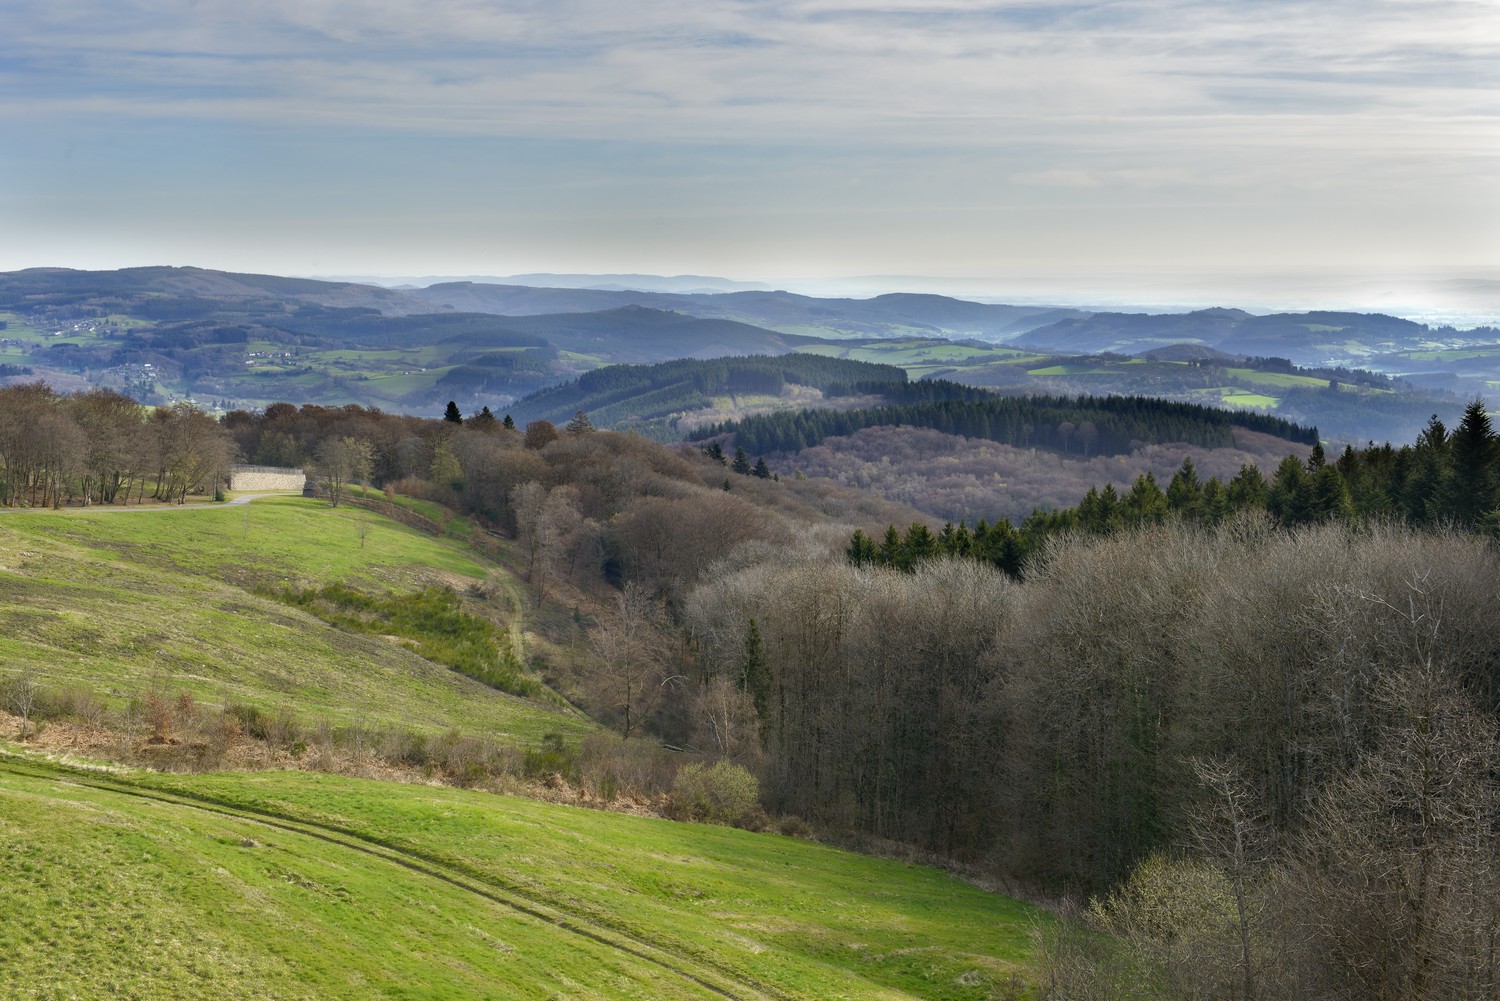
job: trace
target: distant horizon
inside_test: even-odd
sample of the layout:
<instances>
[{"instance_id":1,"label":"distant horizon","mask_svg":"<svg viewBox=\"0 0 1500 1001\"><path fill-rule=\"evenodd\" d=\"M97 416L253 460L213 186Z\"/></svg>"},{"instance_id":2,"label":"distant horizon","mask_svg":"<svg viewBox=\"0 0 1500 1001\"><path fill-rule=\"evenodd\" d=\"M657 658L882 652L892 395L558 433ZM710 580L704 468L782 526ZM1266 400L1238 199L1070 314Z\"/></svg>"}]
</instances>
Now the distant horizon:
<instances>
[{"instance_id":1,"label":"distant horizon","mask_svg":"<svg viewBox=\"0 0 1500 1001\"><path fill-rule=\"evenodd\" d=\"M1500 302L1500 124L1500 36L1489 0L1274 0L1238 5L1201 0L783 0L611 5L585 0L489 5L450 0L353 5L302 2L158 4L24 0L8 5L0 56L0 116L8 141L0 154L0 270L49 261L90 270L159 260L282 274L698 273L870 294L887 286L846 276L915 276L955 295L1179 308L1207 302L1257 308L1310 304L1494 320Z\"/></svg>"},{"instance_id":2,"label":"distant horizon","mask_svg":"<svg viewBox=\"0 0 1500 1001\"><path fill-rule=\"evenodd\" d=\"M1322 266L1275 271L1210 265L1168 268L1099 267L1052 271L1030 269L1004 276L867 274L774 276L709 274L705 271L666 274L637 270L488 272L478 269L443 272L278 270L273 267L157 262L97 268L45 262L6 271L56 267L85 271L109 271L143 267L181 267L234 273L274 275L337 282L354 282L388 288L465 281L539 285L546 278L565 288L634 287L618 279L645 279L638 291L719 292L738 290L783 291L815 297L863 299L891 293L934 294L980 302L1138 313L1175 313L1215 307L1238 308L1253 313L1324 311L1383 313L1435 327L1500 327L1500 268L1469 266L1425 269L1408 273ZM660 283L701 281L701 287L665 288Z\"/></svg>"}]
</instances>

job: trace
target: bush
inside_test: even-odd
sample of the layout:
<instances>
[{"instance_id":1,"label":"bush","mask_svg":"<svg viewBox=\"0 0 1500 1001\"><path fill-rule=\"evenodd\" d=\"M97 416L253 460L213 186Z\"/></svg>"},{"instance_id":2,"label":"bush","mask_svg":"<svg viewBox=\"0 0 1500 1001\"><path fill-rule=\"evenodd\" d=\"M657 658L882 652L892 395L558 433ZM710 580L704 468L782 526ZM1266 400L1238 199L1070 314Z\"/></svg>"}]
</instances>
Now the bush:
<instances>
[{"instance_id":1,"label":"bush","mask_svg":"<svg viewBox=\"0 0 1500 1001\"><path fill-rule=\"evenodd\" d=\"M582 741L577 754L577 771L580 782L603 800L612 801L620 796L633 796L648 800L670 791L675 773L675 755L652 742L637 740L628 741L611 731L601 731L589 735Z\"/></svg>"},{"instance_id":2,"label":"bush","mask_svg":"<svg viewBox=\"0 0 1500 1001\"><path fill-rule=\"evenodd\" d=\"M562 735L554 732L543 736L540 747L526 750L524 760L524 771L527 777L544 779L556 774L564 779L572 779L577 773L577 752L568 746Z\"/></svg>"},{"instance_id":3,"label":"bush","mask_svg":"<svg viewBox=\"0 0 1500 1001\"><path fill-rule=\"evenodd\" d=\"M673 802L677 810L686 817L711 823L742 824L753 818L759 810L759 785L755 777L744 768L727 761L721 761L709 766L698 763L689 764L679 771L673 786Z\"/></svg>"},{"instance_id":4,"label":"bush","mask_svg":"<svg viewBox=\"0 0 1500 1001\"><path fill-rule=\"evenodd\" d=\"M91 726L98 726L102 721L107 707L103 700L91 690L78 686L71 686L57 691L45 691L40 694L37 705L33 712L33 720L72 720Z\"/></svg>"}]
</instances>

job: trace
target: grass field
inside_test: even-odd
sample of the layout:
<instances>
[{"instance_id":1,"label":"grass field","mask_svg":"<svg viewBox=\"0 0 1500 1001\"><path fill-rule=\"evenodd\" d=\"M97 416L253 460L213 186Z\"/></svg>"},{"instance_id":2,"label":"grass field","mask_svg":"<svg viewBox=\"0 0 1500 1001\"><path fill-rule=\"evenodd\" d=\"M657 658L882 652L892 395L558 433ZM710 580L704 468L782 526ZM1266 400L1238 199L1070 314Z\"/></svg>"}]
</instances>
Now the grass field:
<instances>
[{"instance_id":1,"label":"grass field","mask_svg":"<svg viewBox=\"0 0 1500 1001\"><path fill-rule=\"evenodd\" d=\"M1230 406L1268 410L1274 409L1280 402L1279 398L1235 387L1222 387L1204 391L1215 398L1214 402Z\"/></svg>"},{"instance_id":2,"label":"grass field","mask_svg":"<svg viewBox=\"0 0 1500 1001\"><path fill-rule=\"evenodd\" d=\"M6 996L178 998L874 998L977 999L997 996L1014 974L1029 972L1032 931L1050 919L1032 907L976 889L936 870L861 856L784 837L625 816L484 794L301 773L181 776L82 772L0 751L0 884L8 888L0 935L0 993Z\"/></svg>"},{"instance_id":3,"label":"grass field","mask_svg":"<svg viewBox=\"0 0 1500 1001\"><path fill-rule=\"evenodd\" d=\"M1224 368L1225 374L1258 386L1271 386L1285 388L1328 388L1328 379L1275 372L1268 372L1247 368Z\"/></svg>"},{"instance_id":4,"label":"grass field","mask_svg":"<svg viewBox=\"0 0 1500 1001\"><path fill-rule=\"evenodd\" d=\"M49 688L78 685L124 699L147 688L191 691L199 701L221 705L236 701L271 709L294 705L300 715L341 725L402 726L429 731L460 730L531 743L554 731L577 736L591 727L583 720L485 687L382 637L342 632L304 613L254 593L256 587L341 582L363 590L405 593L433 583L454 585L505 578L453 541L432 538L365 511L291 497L262 499L244 507L173 511L14 513L0 516L0 664L33 666Z\"/></svg>"}]
</instances>

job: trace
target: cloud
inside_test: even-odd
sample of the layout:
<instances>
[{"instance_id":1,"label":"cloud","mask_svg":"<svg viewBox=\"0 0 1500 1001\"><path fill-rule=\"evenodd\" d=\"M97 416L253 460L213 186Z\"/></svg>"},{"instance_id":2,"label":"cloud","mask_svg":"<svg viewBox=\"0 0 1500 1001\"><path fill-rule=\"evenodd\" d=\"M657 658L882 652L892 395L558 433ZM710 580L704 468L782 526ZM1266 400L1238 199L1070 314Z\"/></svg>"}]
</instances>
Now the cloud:
<instances>
[{"instance_id":1,"label":"cloud","mask_svg":"<svg viewBox=\"0 0 1500 1001\"><path fill-rule=\"evenodd\" d=\"M1492 27L1493 5L1461 2L1136 2L1059 5L938 2L882 4L805 0L602 3L508 3L335 0L47 2L25 2L1 51L12 70L0 79L37 114L86 110L90 99L109 98L140 115L208 114L257 122L393 124L440 134L522 131L573 137L746 138L756 141L809 133L984 144L983 126L1003 126L1036 137L1125 118L1149 130L1155 119L1205 115L1242 123L1291 110L1333 118L1358 113L1493 115L1499 41Z\"/></svg>"},{"instance_id":2,"label":"cloud","mask_svg":"<svg viewBox=\"0 0 1500 1001\"><path fill-rule=\"evenodd\" d=\"M1493 0L1116 0L1066 3L962 0L641 0L628 4L581 0L19 0L8 5L0 49L0 116L14 140L0 158L0 186L43 206L73 183L124 194L131 170L171 191L195 187L207 169L292 213L323 211L316 192L346 187L419 201L411 209L459 219L505 184L551 211L578 215L570 234L585 239L588 219L607 211L618 230L683 211L753 214L749 206L788 205L783 226L825 211L866 244L903 209L906 246L933 244L938 225L959 254L986 245L985 227L1065 224L1042 213L1094 212L1089 226L1161 224L1172 212L1205 229L1320 218L1325 228L1396 200L1426 209L1429 220L1452 219L1447 239L1472 257L1496 242L1473 234L1495 214L1459 208L1492 195L1500 167L1500 41ZM35 152L109 143L109 168L60 170ZM507 217L497 209L471 214L493 230Z\"/></svg>"}]
</instances>

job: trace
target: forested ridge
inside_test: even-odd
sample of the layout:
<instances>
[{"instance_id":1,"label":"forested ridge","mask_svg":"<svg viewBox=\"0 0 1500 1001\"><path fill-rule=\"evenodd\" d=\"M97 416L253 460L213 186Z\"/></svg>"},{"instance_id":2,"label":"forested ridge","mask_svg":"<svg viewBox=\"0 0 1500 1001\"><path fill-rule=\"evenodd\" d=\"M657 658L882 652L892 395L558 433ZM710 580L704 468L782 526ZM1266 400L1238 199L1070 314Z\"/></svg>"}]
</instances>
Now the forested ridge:
<instances>
[{"instance_id":1,"label":"forested ridge","mask_svg":"<svg viewBox=\"0 0 1500 1001\"><path fill-rule=\"evenodd\" d=\"M732 435L734 444L752 454L789 453L816 445L828 437L852 434L859 429L884 425L910 425L1022 447L1033 447L1083 455L1127 453L1142 444L1171 441L1210 447L1228 446L1233 443L1232 428L1238 426L1310 444L1317 441L1317 431L1275 417L1136 396L1001 396L939 380L911 383L907 391L918 398L908 404L842 411L806 410L757 415L700 429L689 436L693 440Z\"/></svg>"},{"instance_id":2,"label":"forested ridge","mask_svg":"<svg viewBox=\"0 0 1500 1001\"><path fill-rule=\"evenodd\" d=\"M613 365L587 372L571 382L539 391L516 402L509 410L521 421L542 418L559 421L582 408L597 424L608 426L709 406L713 396L736 394L779 395L788 384L811 387L831 396L845 395L861 387L900 387L907 383L906 373L900 367L800 353L781 355L755 355L704 360L683 359L650 365Z\"/></svg>"},{"instance_id":3,"label":"forested ridge","mask_svg":"<svg viewBox=\"0 0 1500 1001\"><path fill-rule=\"evenodd\" d=\"M537 420L520 430L489 414L451 421L396 417L365 409L277 406L206 423L221 446L262 463L329 468L353 451L352 477L453 509L510 538L536 603L559 591L591 596L598 614L578 619L588 660L556 683L634 746L660 742L753 772L769 812L802 818L831 837L901 843L968 866L1017 891L1078 901L1088 922L1112 936L1060 934L1045 944L1050 997L1495 998L1500 991L1500 557L1491 538L1500 498L1500 445L1477 401L1452 432L1434 420L1415 445L1288 460L1268 477L1248 468L1229 483L1200 482L1189 465L1164 488L1147 479L1122 498L1097 490L1076 509L1036 515L1038 526L889 530L862 557L847 544L855 525L897 524L889 507L815 481L732 476L699 446L664 447L638 437ZM154 483L149 421L204 423L186 411L156 418L117 399L121 421L87 423L92 399L32 386L0 390L0 455L13 501L65 503L136 467ZM85 461L92 442L124 443Z\"/></svg>"}]
</instances>

